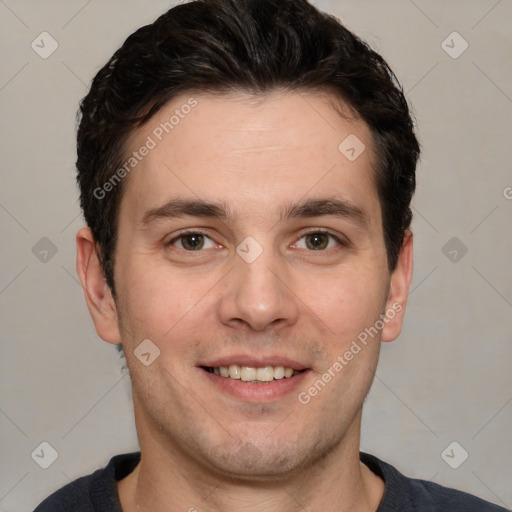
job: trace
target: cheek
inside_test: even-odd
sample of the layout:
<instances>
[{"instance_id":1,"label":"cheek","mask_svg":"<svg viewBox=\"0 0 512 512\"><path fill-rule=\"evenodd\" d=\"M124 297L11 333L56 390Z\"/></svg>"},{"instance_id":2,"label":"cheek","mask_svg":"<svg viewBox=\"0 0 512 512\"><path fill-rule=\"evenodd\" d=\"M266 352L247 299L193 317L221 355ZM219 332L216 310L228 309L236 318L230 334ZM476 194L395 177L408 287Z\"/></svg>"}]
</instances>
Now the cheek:
<instances>
[{"instance_id":1,"label":"cheek","mask_svg":"<svg viewBox=\"0 0 512 512\"><path fill-rule=\"evenodd\" d=\"M307 283L303 283L300 297L317 318L326 326L326 333L331 339L335 339L343 345L350 341L367 328L375 324L382 312L385 295L385 284L372 273L349 269L317 277Z\"/></svg>"},{"instance_id":2,"label":"cheek","mask_svg":"<svg viewBox=\"0 0 512 512\"><path fill-rule=\"evenodd\" d=\"M139 339L149 338L159 345L163 344L194 317L197 319L197 312L201 310L202 300L207 294L212 285L209 278L197 279L180 270L170 271L169 265L151 262L151 258L141 257L133 257L130 262L119 266L120 281L119 296L122 306L122 318L125 330L134 343Z\"/></svg>"}]
</instances>

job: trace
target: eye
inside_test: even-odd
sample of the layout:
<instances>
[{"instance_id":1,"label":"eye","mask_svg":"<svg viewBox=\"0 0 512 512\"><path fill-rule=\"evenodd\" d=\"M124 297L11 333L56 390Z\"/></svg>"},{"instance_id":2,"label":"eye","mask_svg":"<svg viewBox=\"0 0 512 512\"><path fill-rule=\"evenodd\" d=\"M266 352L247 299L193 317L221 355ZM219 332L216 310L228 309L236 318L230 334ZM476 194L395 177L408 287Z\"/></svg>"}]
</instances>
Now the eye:
<instances>
[{"instance_id":1,"label":"eye","mask_svg":"<svg viewBox=\"0 0 512 512\"><path fill-rule=\"evenodd\" d=\"M305 241L305 247L298 247L300 248L304 248L315 251L321 251L332 248L337 245L344 245L342 241L336 236L326 231L314 231L316 232L311 232L304 235L299 239L299 242L304 239Z\"/></svg>"},{"instance_id":2,"label":"eye","mask_svg":"<svg viewBox=\"0 0 512 512\"><path fill-rule=\"evenodd\" d=\"M174 238L165 245L169 246L173 246L178 242L178 247L184 250L189 251L199 251L202 249L214 248L215 244L211 238L205 234L200 232L187 232L181 234Z\"/></svg>"}]
</instances>

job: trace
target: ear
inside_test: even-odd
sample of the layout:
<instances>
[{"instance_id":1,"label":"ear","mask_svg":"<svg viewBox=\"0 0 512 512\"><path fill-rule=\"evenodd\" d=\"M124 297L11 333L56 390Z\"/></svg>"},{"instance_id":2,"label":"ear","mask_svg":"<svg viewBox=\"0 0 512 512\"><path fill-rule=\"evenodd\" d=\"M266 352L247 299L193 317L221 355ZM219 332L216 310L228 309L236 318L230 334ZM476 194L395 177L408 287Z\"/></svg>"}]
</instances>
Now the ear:
<instances>
[{"instance_id":1,"label":"ear","mask_svg":"<svg viewBox=\"0 0 512 512\"><path fill-rule=\"evenodd\" d=\"M87 305L98 334L102 339L110 343L115 344L121 341L119 332L117 311L114 299L105 278L100 262L97 250L97 245L90 228L81 228L76 235L77 253L76 266L77 272L83 288Z\"/></svg>"},{"instance_id":2,"label":"ear","mask_svg":"<svg viewBox=\"0 0 512 512\"><path fill-rule=\"evenodd\" d=\"M413 237L412 232L406 231L395 270L391 274L389 290L385 312L385 325L382 331L381 341L388 342L395 340L399 335L401 331L412 277L413 265Z\"/></svg>"}]
</instances>

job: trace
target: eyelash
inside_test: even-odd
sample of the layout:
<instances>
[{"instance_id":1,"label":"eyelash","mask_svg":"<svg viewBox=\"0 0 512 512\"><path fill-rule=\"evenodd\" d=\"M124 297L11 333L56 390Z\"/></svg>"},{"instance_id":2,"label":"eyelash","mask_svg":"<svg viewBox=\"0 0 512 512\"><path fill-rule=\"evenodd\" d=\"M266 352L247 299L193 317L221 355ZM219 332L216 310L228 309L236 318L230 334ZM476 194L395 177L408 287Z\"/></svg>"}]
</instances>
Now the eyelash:
<instances>
[{"instance_id":1,"label":"eyelash","mask_svg":"<svg viewBox=\"0 0 512 512\"><path fill-rule=\"evenodd\" d=\"M329 231L320 229L316 229L309 232L304 233L296 240L298 241L308 236L316 234L324 234L335 240L339 245L339 246L344 247L348 246L348 242L343 240ZM206 233L202 231L198 230L188 230L180 233L170 241L166 243L166 247L170 247L176 242L185 237L189 235L199 235L204 236L212 240L210 236ZM192 253L195 252L202 252L202 250L193 251L182 249L183 251ZM324 249L317 251L320 252L325 252L331 250L332 249ZM316 252L316 251L311 250L308 252Z\"/></svg>"}]
</instances>

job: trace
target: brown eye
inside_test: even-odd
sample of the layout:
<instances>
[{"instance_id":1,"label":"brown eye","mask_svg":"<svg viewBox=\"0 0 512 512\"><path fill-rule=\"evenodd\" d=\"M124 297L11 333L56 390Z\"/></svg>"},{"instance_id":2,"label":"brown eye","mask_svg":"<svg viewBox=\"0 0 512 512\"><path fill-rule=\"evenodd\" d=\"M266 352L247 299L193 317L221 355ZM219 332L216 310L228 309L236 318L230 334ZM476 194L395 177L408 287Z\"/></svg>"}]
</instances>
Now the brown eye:
<instances>
[{"instance_id":1,"label":"brown eye","mask_svg":"<svg viewBox=\"0 0 512 512\"><path fill-rule=\"evenodd\" d=\"M345 245L338 237L331 233L326 231L314 231L303 235L296 244L296 247L312 251L323 251Z\"/></svg>"},{"instance_id":2,"label":"brown eye","mask_svg":"<svg viewBox=\"0 0 512 512\"><path fill-rule=\"evenodd\" d=\"M306 235L306 244L308 249L315 250L323 250L328 246L329 242L329 236L325 233L315 233Z\"/></svg>"},{"instance_id":3,"label":"brown eye","mask_svg":"<svg viewBox=\"0 0 512 512\"><path fill-rule=\"evenodd\" d=\"M189 252L198 252L203 249L214 248L215 244L210 238L210 237L202 233L198 232L187 232L181 234L173 239L166 245L169 247L175 247L178 249L182 249Z\"/></svg>"},{"instance_id":4,"label":"brown eye","mask_svg":"<svg viewBox=\"0 0 512 512\"><path fill-rule=\"evenodd\" d=\"M182 243L183 248L187 250L197 250L203 248L204 244L204 236L200 234L188 234L181 237Z\"/></svg>"}]
</instances>

